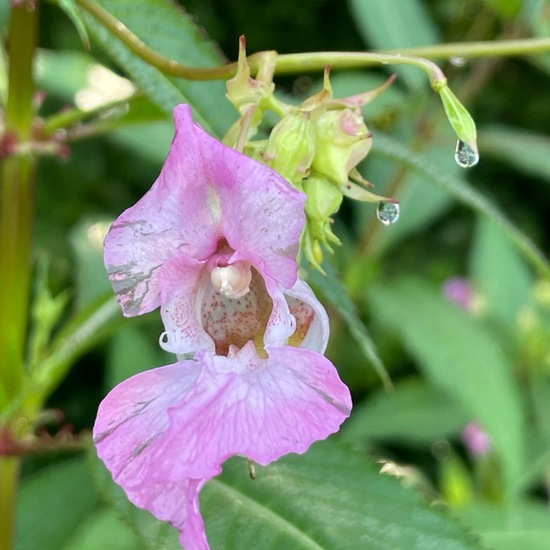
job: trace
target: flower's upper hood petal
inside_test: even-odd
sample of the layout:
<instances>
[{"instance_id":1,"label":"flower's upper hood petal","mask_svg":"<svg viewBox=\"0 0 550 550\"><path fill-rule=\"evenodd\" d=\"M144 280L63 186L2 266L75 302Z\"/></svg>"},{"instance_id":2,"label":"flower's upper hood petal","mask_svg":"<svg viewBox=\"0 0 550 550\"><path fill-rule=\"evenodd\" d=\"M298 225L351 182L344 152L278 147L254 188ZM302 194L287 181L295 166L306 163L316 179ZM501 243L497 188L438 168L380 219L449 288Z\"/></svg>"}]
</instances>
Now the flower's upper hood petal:
<instances>
[{"instance_id":1,"label":"flower's upper hood petal","mask_svg":"<svg viewBox=\"0 0 550 550\"><path fill-rule=\"evenodd\" d=\"M253 264L261 273L273 277L286 287L293 286L297 276L296 256L301 232L305 220L303 211L305 197L278 174L264 165L226 146L210 136L198 125L193 122L189 105L179 105L174 112L176 133L169 155L161 173L149 192L115 221L105 241L105 261L113 286L125 315L136 315L150 311L161 305L161 292L159 274L166 261L182 252L198 260L205 260L215 252L221 240L225 239L231 248L253 259Z\"/></svg>"}]
</instances>

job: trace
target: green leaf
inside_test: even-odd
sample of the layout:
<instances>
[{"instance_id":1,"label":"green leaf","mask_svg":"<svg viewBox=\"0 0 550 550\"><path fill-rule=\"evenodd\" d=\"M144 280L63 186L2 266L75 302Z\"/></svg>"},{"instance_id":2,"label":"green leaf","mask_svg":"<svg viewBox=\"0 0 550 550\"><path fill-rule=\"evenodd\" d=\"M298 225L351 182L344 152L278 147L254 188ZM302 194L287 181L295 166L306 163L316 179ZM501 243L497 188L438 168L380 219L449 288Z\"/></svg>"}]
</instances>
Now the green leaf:
<instances>
[{"instance_id":1,"label":"green leaf","mask_svg":"<svg viewBox=\"0 0 550 550\"><path fill-rule=\"evenodd\" d=\"M357 27L365 42L369 48L386 50L430 45L441 42L441 37L430 16L429 10L421 0L409 0L405 2L396 0L349 0L350 9L354 17ZM399 73L408 86L417 90L423 87L428 83L423 72L411 67L396 67L394 71Z\"/></svg>"},{"instance_id":2,"label":"green leaf","mask_svg":"<svg viewBox=\"0 0 550 550\"><path fill-rule=\"evenodd\" d=\"M106 509L98 512L85 519L73 537L63 546L61 550L139 550L144 548L132 530L124 523L123 523L114 510Z\"/></svg>"},{"instance_id":3,"label":"green leaf","mask_svg":"<svg viewBox=\"0 0 550 550\"><path fill-rule=\"evenodd\" d=\"M538 269L540 273L550 277L550 264L543 254L527 236L507 219L491 201L477 191L465 180L456 178L449 174L442 173L434 166L407 147L386 136L377 135L371 154L379 155L397 161L423 175L426 182L444 190L456 199L476 211L489 218L498 225L511 241L530 263Z\"/></svg>"},{"instance_id":4,"label":"green leaf","mask_svg":"<svg viewBox=\"0 0 550 550\"><path fill-rule=\"evenodd\" d=\"M483 542L490 548L494 550L515 550L522 548L533 550L545 550L550 547L550 519L547 506L526 500L521 500L506 506L483 502L474 502L456 511L466 522L474 526L481 535Z\"/></svg>"},{"instance_id":5,"label":"green leaf","mask_svg":"<svg viewBox=\"0 0 550 550\"><path fill-rule=\"evenodd\" d=\"M525 548L531 550L548 550L550 547L550 529L537 531L525 531L517 530L498 532L489 532L485 533L482 539L491 550L516 550L519 548Z\"/></svg>"},{"instance_id":6,"label":"green leaf","mask_svg":"<svg viewBox=\"0 0 550 550\"><path fill-rule=\"evenodd\" d=\"M492 126L479 131L478 142L480 150L484 156L497 159L528 175L538 177L550 182L550 156L548 152L550 148L550 137L506 126Z\"/></svg>"},{"instance_id":7,"label":"green leaf","mask_svg":"<svg viewBox=\"0 0 550 550\"><path fill-rule=\"evenodd\" d=\"M129 149L141 158L146 158L158 164L159 166L163 164L169 152L171 143L174 137L174 125L172 121L151 122L144 124L135 124L131 123L127 124L130 121L122 120L119 122L115 122L116 128L109 136L109 138Z\"/></svg>"},{"instance_id":8,"label":"green leaf","mask_svg":"<svg viewBox=\"0 0 550 550\"><path fill-rule=\"evenodd\" d=\"M88 13L81 10L83 18L92 36L131 77L149 97L167 113L171 113L174 107L180 103L189 103L193 106L197 120L215 135L223 135L237 116L230 103L225 100L225 84L221 82L200 82L168 77L136 56L101 24ZM209 67L221 64L222 58L212 43L205 39L202 32L182 9L168 0L100 0L99 3L126 26L153 50L166 57L183 64L196 67Z\"/></svg>"},{"instance_id":9,"label":"green leaf","mask_svg":"<svg viewBox=\"0 0 550 550\"><path fill-rule=\"evenodd\" d=\"M425 185L425 176L412 170L407 176L396 197L399 201L402 213L399 222L387 227L382 231L378 231L374 237L376 241L373 245L373 250L382 247L386 253L388 247L393 247L410 235L418 232L427 226L436 222L453 205L453 197L444 190L438 187ZM438 172L456 175L460 169L444 145L434 145L419 155L423 163L437 167ZM382 161L389 162L389 159L378 159Z\"/></svg>"},{"instance_id":10,"label":"green leaf","mask_svg":"<svg viewBox=\"0 0 550 550\"><path fill-rule=\"evenodd\" d=\"M107 370L106 389L110 390L117 384L142 371L174 362L174 356L166 357L167 354L160 349L156 341L149 339L139 327L126 325L118 331L111 341L107 361Z\"/></svg>"},{"instance_id":11,"label":"green leaf","mask_svg":"<svg viewBox=\"0 0 550 550\"><path fill-rule=\"evenodd\" d=\"M388 326L399 333L405 346L416 360L428 379L454 397L473 418L478 420L491 436L503 467L505 487L512 494L517 491L524 466L523 428L524 422L520 398L513 380L513 366L494 335L475 319L444 298L441 293L423 281L411 277L388 284L376 284L367 288L367 296L371 306L371 313Z\"/></svg>"},{"instance_id":12,"label":"green leaf","mask_svg":"<svg viewBox=\"0 0 550 550\"><path fill-rule=\"evenodd\" d=\"M103 260L103 242L112 221L104 218L87 218L80 221L70 232L69 239L72 251L75 258L76 270L76 287L79 307L84 308L99 298L107 294L112 290L107 275Z\"/></svg>"},{"instance_id":13,"label":"green leaf","mask_svg":"<svg viewBox=\"0 0 550 550\"><path fill-rule=\"evenodd\" d=\"M78 11L75 0L58 0L58 4L60 8L64 11L71 20L75 26L83 44L86 49L90 49L90 43L86 28Z\"/></svg>"},{"instance_id":14,"label":"green leaf","mask_svg":"<svg viewBox=\"0 0 550 550\"><path fill-rule=\"evenodd\" d=\"M326 298L336 309L347 323L351 334L357 343L365 357L370 363L386 388L390 388L392 384L388 373L377 351L376 346L369 333L366 327L360 318L355 305L348 294L346 286L343 283L335 268L329 261L324 261L322 267L327 275L325 277L315 269L308 269L308 279L311 283L320 288Z\"/></svg>"},{"instance_id":15,"label":"green leaf","mask_svg":"<svg viewBox=\"0 0 550 550\"><path fill-rule=\"evenodd\" d=\"M213 548L232 550L247 548L260 548L264 550L277 550L284 548L315 550L325 549L336 550L410 550L432 548L455 550L478 547L472 538L440 510L428 507L414 490L404 488L397 479L378 473L378 468L366 461L363 456L348 451L333 442L327 441L316 444L303 456L289 455L265 468L257 468L257 478L253 481L248 477L247 464L242 458L233 458L225 464L223 475L208 483L201 497L201 507L205 517L208 536Z\"/></svg>"},{"instance_id":16,"label":"green leaf","mask_svg":"<svg viewBox=\"0 0 550 550\"><path fill-rule=\"evenodd\" d=\"M16 550L59 550L67 539L74 534L89 513L97 507L99 499L91 481L86 461L81 457L60 462L44 469L24 479L17 503Z\"/></svg>"},{"instance_id":17,"label":"green leaf","mask_svg":"<svg viewBox=\"0 0 550 550\"><path fill-rule=\"evenodd\" d=\"M528 303L533 283L532 277L523 260L500 229L490 220L481 216L478 222L472 251L471 264L471 274L475 282L476 289L482 293L490 314L512 331L516 330L519 311Z\"/></svg>"},{"instance_id":18,"label":"green leaf","mask_svg":"<svg viewBox=\"0 0 550 550\"><path fill-rule=\"evenodd\" d=\"M439 439L455 435L461 431L469 420L462 408L445 392L438 390L415 377L401 381L395 385L392 391L380 391L366 401L353 409L351 417L344 426L341 437L348 443L357 445L372 440L396 440L412 444L430 444Z\"/></svg>"},{"instance_id":19,"label":"green leaf","mask_svg":"<svg viewBox=\"0 0 550 550\"><path fill-rule=\"evenodd\" d=\"M51 94L55 95L67 102L73 103L77 91L88 86L89 82L88 78L90 69L95 66L100 66L90 55L79 51L68 51L60 50L54 51L42 49L37 51L36 66L36 76L37 86ZM62 79L59 75L63 75Z\"/></svg>"}]
</instances>

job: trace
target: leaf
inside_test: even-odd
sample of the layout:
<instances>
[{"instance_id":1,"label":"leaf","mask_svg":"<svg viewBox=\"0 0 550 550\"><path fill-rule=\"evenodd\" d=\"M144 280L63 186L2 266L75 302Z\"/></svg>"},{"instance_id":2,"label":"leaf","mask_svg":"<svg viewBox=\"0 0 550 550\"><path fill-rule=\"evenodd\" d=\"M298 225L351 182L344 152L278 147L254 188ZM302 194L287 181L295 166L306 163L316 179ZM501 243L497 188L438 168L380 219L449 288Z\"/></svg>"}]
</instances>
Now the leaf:
<instances>
[{"instance_id":1,"label":"leaf","mask_svg":"<svg viewBox=\"0 0 550 550\"><path fill-rule=\"evenodd\" d=\"M378 135L374 143L372 153L397 161L423 175L426 182L442 189L461 202L476 211L489 218L498 225L516 247L524 256L540 273L550 277L550 264L545 256L527 236L507 219L491 201L477 191L464 180L441 172L435 167L420 157L409 148L386 136Z\"/></svg>"},{"instance_id":2,"label":"leaf","mask_svg":"<svg viewBox=\"0 0 550 550\"><path fill-rule=\"evenodd\" d=\"M359 31L367 45L372 48L386 50L431 45L442 41L437 28L434 24L424 3L419 0L409 0L405 2L399 2L384 0L349 0L350 9ZM396 67L394 71L399 73L408 86L416 90L423 88L427 83L425 76L417 69L410 67Z\"/></svg>"},{"instance_id":3,"label":"leaf","mask_svg":"<svg viewBox=\"0 0 550 550\"><path fill-rule=\"evenodd\" d=\"M225 84L219 81L211 82L192 81L166 76L157 69L141 60L90 14L81 10L83 18L93 38L100 43L118 65L124 69L149 97L153 101L167 113L171 113L174 107L180 103L190 103L194 108L196 120L214 135L223 135L237 116L230 103L225 100ZM98 3L130 29L136 35L151 48L161 55L183 64L196 67L212 67L220 64L223 60L214 45L205 39L202 32L182 9L168 0L100 0Z\"/></svg>"},{"instance_id":4,"label":"leaf","mask_svg":"<svg viewBox=\"0 0 550 550\"><path fill-rule=\"evenodd\" d=\"M436 222L443 214L449 210L453 203L453 198L444 190L435 186L427 187L424 182L424 176L416 172L409 172L404 181L404 185L400 186L400 192L395 198L399 200L402 214L398 222L386 228L382 231L378 231L375 237L376 241L375 245L383 248L387 253L387 248L395 246L405 238ZM455 175L460 169L443 145L434 145L419 155L423 162L436 167L439 173L449 173Z\"/></svg>"},{"instance_id":5,"label":"leaf","mask_svg":"<svg viewBox=\"0 0 550 550\"><path fill-rule=\"evenodd\" d=\"M143 547L131 529L124 523L123 523L114 510L108 509L104 509L84 519L84 520L73 537L63 546L61 550L141 550Z\"/></svg>"},{"instance_id":6,"label":"leaf","mask_svg":"<svg viewBox=\"0 0 550 550\"><path fill-rule=\"evenodd\" d=\"M505 126L492 126L480 130L478 137L479 148L484 156L497 159L526 174L541 178L546 181L550 181L550 156L548 152L550 148L550 138L540 134Z\"/></svg>"},{"instance_id":7,"label":"leaf","mask_svg":"<svg viewBox=\"0 0 550 550\"><path fill-rule=\"evenodd\" d=\"M376 346L369 333L366 327L360 318L355 305L351 299L344 284L337 273L335 267L328 261L324 261L322 267L327 275L325 277L315 269L308 269L308 279L315 285L319 287L327 299L336 309L347 323L351 334L359 346L366 359L370 362L372 366L386 388L390 388L392 384L388 373L377 351Z\"/></svg>"},{"instance_id":8,"label":"leaf","mask_svg":"<svg viewBox=\"0 0 550 550\"><path fill-rule=\"evenodd\" d=\"M350 452L332 441L316 443L305 455L289 455L267 467L256 467L257 477L253 482L249 476L247 463L242 457L235 457L225 463L222 475L208 482L201 494L201 508L212 549L235 550L258 548L265 550L293 549L362 550L424 550L428 548L444 548L448 550L478 549L474 536L465 532L440 509L428 506L415 491L403 487L397 479L379 474L376 467L366 461L362 455ZM176 530L154 519L148 512L138 509L128 501L101 462L94 456L92 463L96 479L106 498L135 531L140 533L149 549L180 550Z\"/></svg>"},{"instance_id":9,"label":"leaf","mask_svg":"<svg viewBox=\"0 0 550 550\"><path fill-rule=\"evenodd\" d=\"M456 511L466 522L476 527L477 531L481 534L482 540L488 547L494 550L515 550L522 548L533 550L546 550L550 544L550 518L547 506L526 500L520 500L507 506L483 502L474 502Z\"/></svg>"},{"instance_id":10,"label":"leaf","mask_svg":"<svg viewBox=\"0 0 550 550\"><path fill-rule=\"evenodd\" d=\"M36 66L36 74L37 86L41 89L45 90L50 94L56 95L65 101L73 103L77 91L89 85L88 79L89 71L95 66L100 66L90 55L79 51L66 51L60 50L54 51L41 49L37 51ZM58 77L63 74L63 78Z\"/></svg>"},{"instance_id":11,"label":"leaf","mask_svg":"<svg viewBox=\"0 0 550 550\"><path fill-rule=\"evenodd\" d=\"M87 218L82 220L70 231L69 240L76 266L76 285L78 300L78 304L80 308L86 307L97 299L112 291L107 275L103 260L103 242L112 220L103 218Z\"/></svg>"},{"instance_id":12,"label":"leaf","mask_svg":"<svg viewBox=\"0 0 550 550\"><path fill-rule=\"evenodd\" d=\"M149 339L139 327L126 325L117 331L110 344L107 360L106 389L110 390L117 384L138 373L148 369L173 362L173 357L167 358L155 340Z\"/></svg>"},{"instance_id":13,"label":"leaf","mask_svg":"<svg viewBox=\"0 0 550 550\"><path fill-rule=\"evenodd\" d=\"M500 229L490 220L481 216L478 222L472 250L471 265L471 272L477 290L481 292L486 301L490 314L512 331L516 331L518 315L522 307L527 304L531 294L533 280L523 260Z\"/></svg>"},{"instance_id":14,"label":"leaf","mask_svg":"<svg viewBox=\"0 0 550 550\"><path fill-rule=\"evenodd\" d=\"M48 467L24 479L17 503L16 550L58 550L63 547L63 543L76 531L87 516L98 504L99 498L92 484L86 462L83 458L72 458Z\"/></svg>"},{"instance_id":15,"label":"leaf","mask_svg":"<svg viewBox=\"0 0 550 550\"><path fill-rule=\"evenodd\" d=\"M290 455L265 468L257 468L257 478L253 481L248 477L246 461L236 457L225 464L223 475L208 483L201 497L201 505L206 521L208 535L213 549L238 550L245 548L260 548L264 550L293 549L368 550L410 550L432 548L455 550L477 547L472 536L467 534L440 510L428 507L413 490L404 488L397 479L378 473L377 469L360 455L348 451L331 441L325 441L314 445L304 456Z\"/></svg>"},{"instance_id":16,"label":"leaf","mask_svg":"<svg viewBox=\"0 0 550 550\"><path fill-rule=\"evenodd\" d=\"M88 35L84 23L81 18L76 5L75 0L58 0L58 4L60 8L64 11L71 20L75 26L83 44L86 49L90 49L90 44Z\"/></svg>"},{"instance_id":17,"label":"leaf","mask_svg":"<svg viewBox=\"0 0 550 550\"><path fill-rule=\"evenodd\" d=\"M423 281L411 277L386 284L377 284L367 288L366 295L371 305L371 314L400 335L404 344L429 380L454 397L473 418L478 420L490 435L503 467L505 487L511 495L518 489L524 466L524 452L523 437L524 421L520 398L513 381L513 366L499 343L483 325L453 304L445 300L440 293Z\"/></svg>"},{"instance_id":18,"label":"leaf","mask_svg":"<svg viewBox=\"0 0 550 550\"><path fill-rule=\"evenodd\" d=\"M379 391L367 401L355 407L350 418L345 424L341 435L344 441L357 445L372 440L396 440L412 444L430 444L439 439L455 435L461 431L469 420L461 407L445 392L441 392L422 381L420 378L415 377L401 381L395 385L392 391Z\"/></svg>"},{"instance_id":19,"label":"leaf","mask_svg":"<svg viewBox=\"0 0 550 550\"><path fill-rule=\"evenodd\" d=\"M516 550L519 548L527 548L530 550L547 550L550 546L550 529L542 531L525 531L517 530L498 532L489 532L485 533L482 539L492 550Z\"/></svg>"}]
</instances>

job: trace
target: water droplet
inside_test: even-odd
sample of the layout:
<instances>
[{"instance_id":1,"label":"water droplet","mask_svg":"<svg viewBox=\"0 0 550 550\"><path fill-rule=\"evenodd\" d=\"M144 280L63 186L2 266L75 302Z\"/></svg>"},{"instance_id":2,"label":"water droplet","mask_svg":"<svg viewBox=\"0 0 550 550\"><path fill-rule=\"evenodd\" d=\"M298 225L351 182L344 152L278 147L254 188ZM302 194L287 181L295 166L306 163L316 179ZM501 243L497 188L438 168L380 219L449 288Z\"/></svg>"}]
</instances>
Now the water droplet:
<instances>
[{"instance_id":1,"label":"water droplet","mask_svg":"<svg viewBox=\"0 0 550 550\"><path fill-rule=\"evenodd\" d=\"M400 212L400 208L399 203L390 201L380 201L378 204L376 214L379 221L385 225L389 225L395 223L399 218Z\"/></svg>"},{"instance_id":2,"label":"water droplet","mask_svg":"<svg viewBox=\"0 0 550 550\"><path fill-rule=\"evenodd\" d=\"M460 167L465 168L469 168L474 166L478 163L479 159L479 154L475 151L467 144L460 140L458 140L456 145L455 154L455 160Z\"/></svg>"}]
</instances>

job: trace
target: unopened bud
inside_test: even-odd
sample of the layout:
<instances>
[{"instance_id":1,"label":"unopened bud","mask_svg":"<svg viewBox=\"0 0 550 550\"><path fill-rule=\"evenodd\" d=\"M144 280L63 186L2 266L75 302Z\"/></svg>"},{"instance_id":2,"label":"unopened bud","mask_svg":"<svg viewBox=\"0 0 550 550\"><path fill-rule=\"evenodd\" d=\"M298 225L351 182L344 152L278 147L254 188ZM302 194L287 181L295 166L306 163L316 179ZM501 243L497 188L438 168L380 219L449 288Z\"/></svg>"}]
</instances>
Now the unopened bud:
<instances>
[{"instance_id":1,"label":"unopened bud","mask_svg":"<svg viewBox=\"0 0 550 550\"><path fill-rule=\"evenodd\" d=\"M316 152L312 164L312 169L338 183L342 184L348 181L348 174L354 168L367 156L372 144L372 138L359 111L349 108L334 110L329 110L323 113L315 122L316 134Z\"/></svg>"},{"instance_id":2,"label":"unopened bud","mask_svg":"<svg viewBox=\"0 0 550 550\"><path fill-rule=\"evenodd\" d=\"M315 131L309 111L296 110L284 117L274 128L270 135L264 157L265 162L293 184L299 184L309 173L312 161L315 154Z\"/></svg>"},{"instance_id":3,"label":"unopened bud","mask_svg":"<svg viewBox=\"0 0 550 550\"><path fill-rule=\"evenodd\" d=\"M246 41L244 36L240 36L239 51L237 72L235 76L227 81L227 91L226 96L239 111L243 115L251 105L256 105L263 99L273 94L276 85L269 81L256 80L252 78L246 54Z\"/></svg>"},{"instance_id":4,"label":"unopened bud","mask_svg":"<svg viewBox=\"0 0 550 550\"><path fill-rule=\"evenodd\" d=\"M342 202L343 196L338 187L325 179L317 176L311 176L303 183L303 189L307 196L305 210L308 217L320 221L327 222L334 213L337 212Z\"/></svg>"},{"instance_id":5,"label":"unopened bud","mask_svg":"<svg viewBox=\"0 0 550 550\"><path fill-rule=\"evenodd\" d=\"M446 114L449 121L459 140L468 146L473 153L477 156L477 134L475 122L467 110L454 94L445 81L437 83L434 87L435 91L439 94Z\"/></svg>"}]
</instances>

